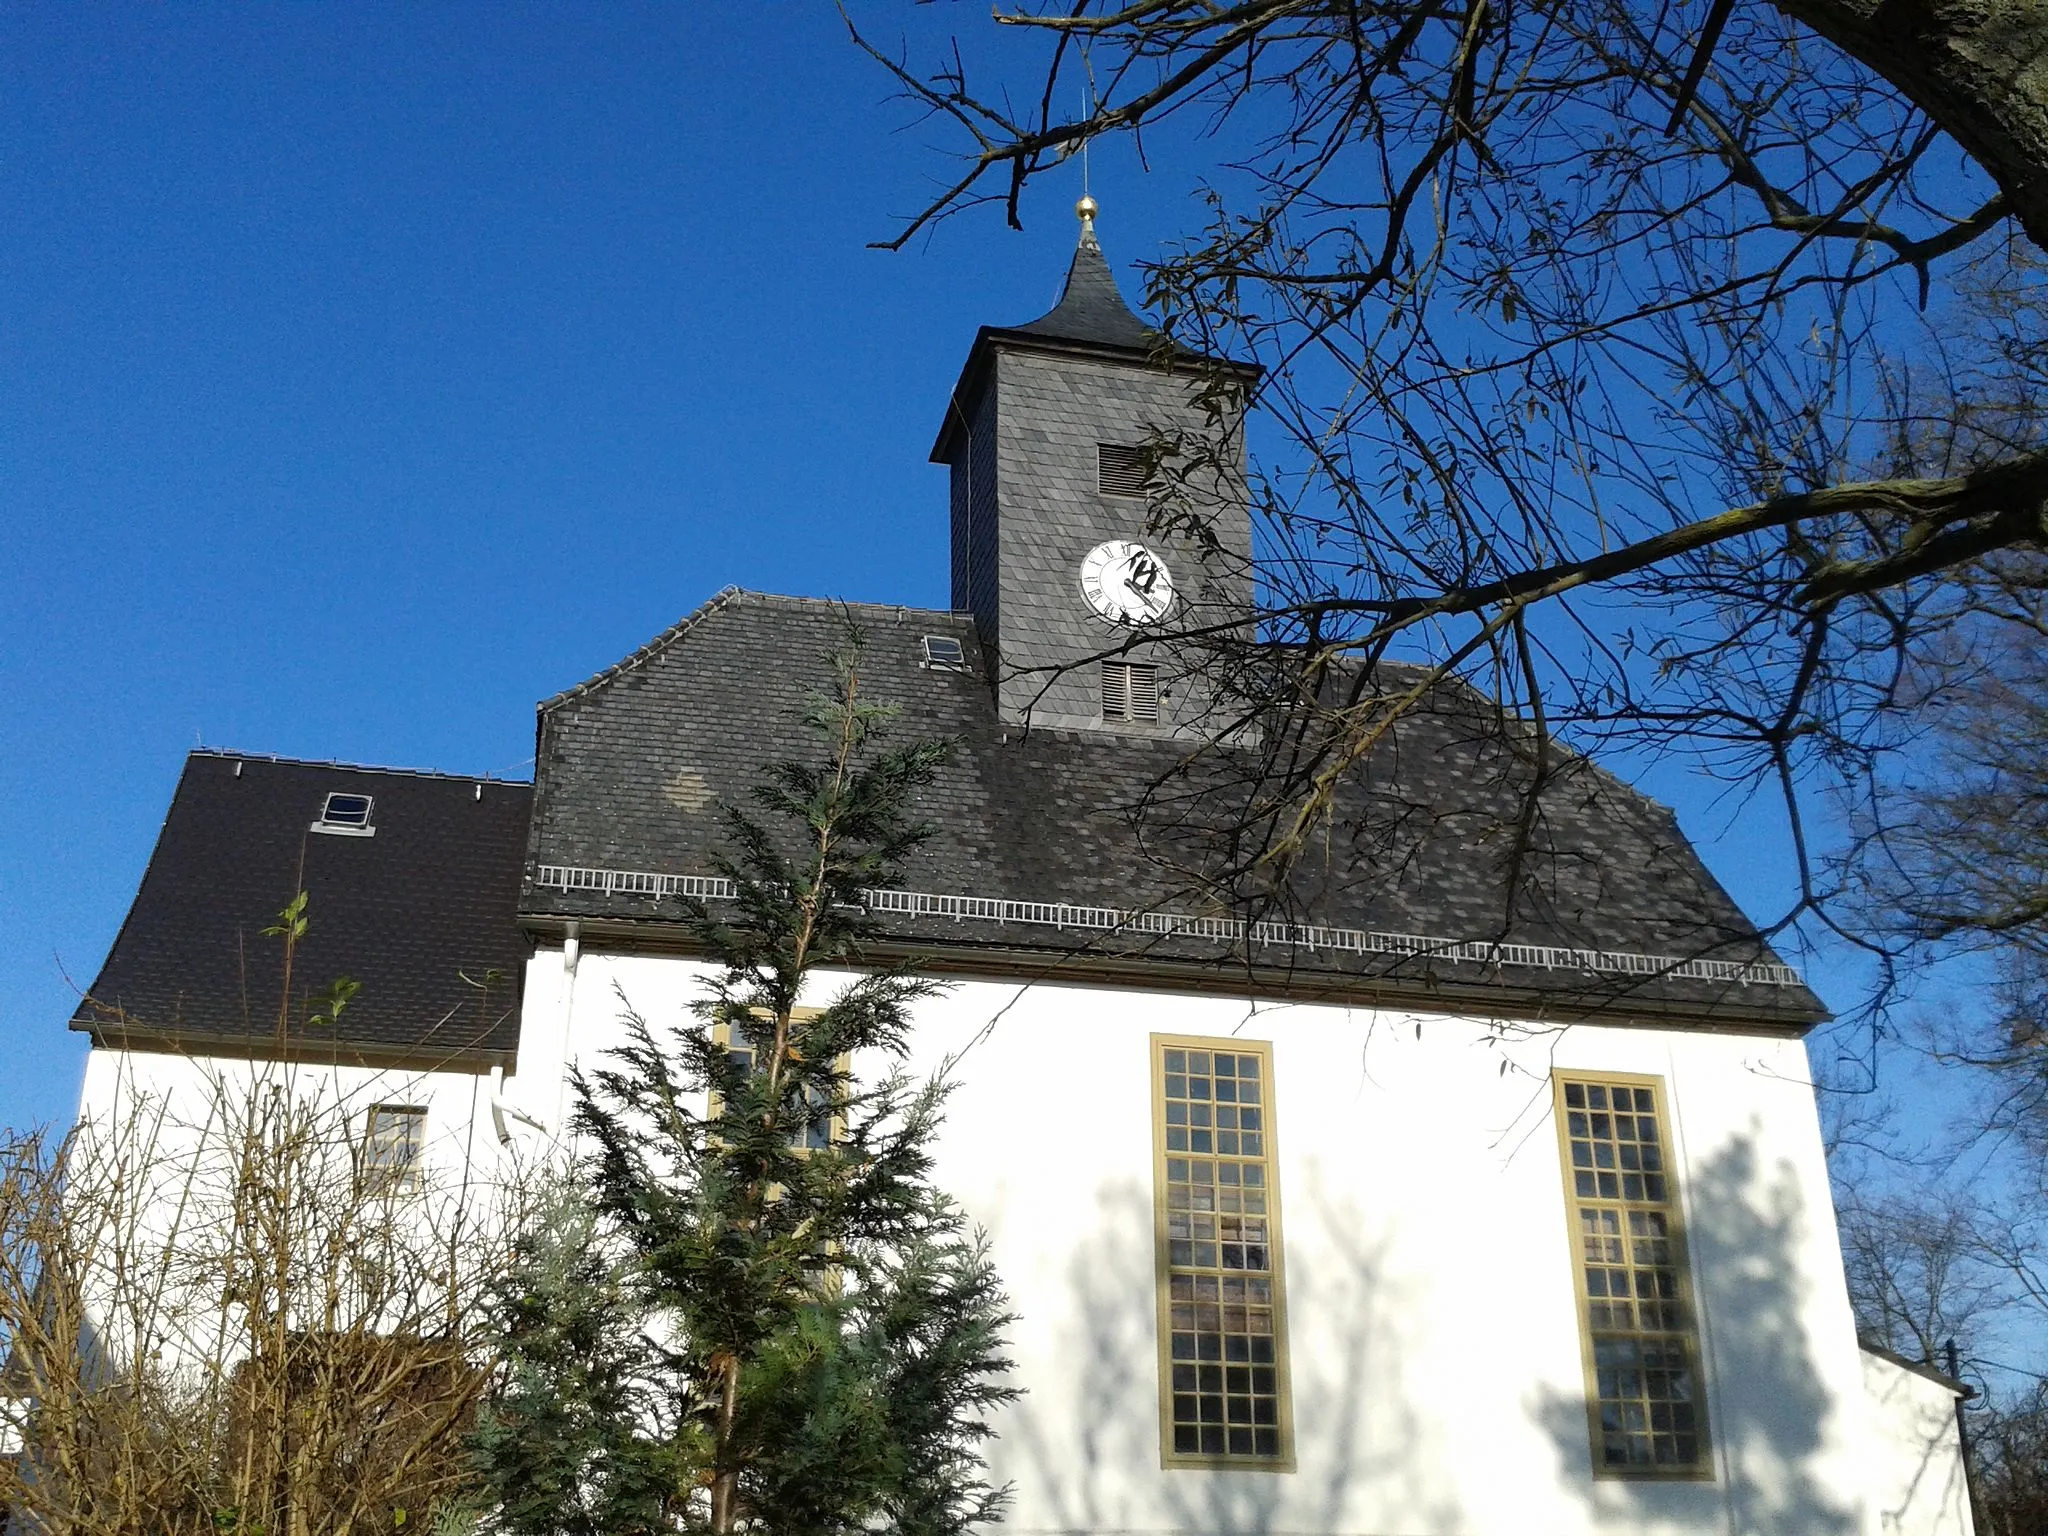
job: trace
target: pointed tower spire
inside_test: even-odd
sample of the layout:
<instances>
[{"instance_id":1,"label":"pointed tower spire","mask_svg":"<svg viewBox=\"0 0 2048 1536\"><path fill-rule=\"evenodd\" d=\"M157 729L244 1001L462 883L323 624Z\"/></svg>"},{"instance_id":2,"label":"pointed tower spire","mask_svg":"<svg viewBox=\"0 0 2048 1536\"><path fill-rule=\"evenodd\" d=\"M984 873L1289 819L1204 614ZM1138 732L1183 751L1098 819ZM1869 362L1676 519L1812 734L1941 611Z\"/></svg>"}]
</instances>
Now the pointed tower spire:
<instances>
[{"instance_id":1,"label":"pointed tower spire","mask_svg":"<svg viewBox=\"0 0 2048 1536\"><path fill-rule=\"evenodd\" d=\"M1167 341L1126 303L1095 232L1100 206L1086 194L1074 206L1080 224L1079 237L1058 303L1050 311L1030 323L1014 326L981 326L951 397L931 454L933 463L953 463L959 440L966 434L989 385L998 353L1080 356L1156 369L1187 363L1224 368L1252 384L1262 372L1258 365L1199 355Z\"/></svg>"},{"instance_id":2,"label":"pointed tower spire","mask_svg":"<svg viewBox=\"0 0 2048 1536\"><path fill-rule=\"evenodd\" d=\"M1139 351L1149 350L1159 340L1157 333L1128 307L1097 239L1094 223L1100 208L1091 196L1085 196L1075 205L1080 224L1079 240L1059 302L1049 313L1030 323L1012 329L1015 334Z\"/></svg>"}]
</instances>

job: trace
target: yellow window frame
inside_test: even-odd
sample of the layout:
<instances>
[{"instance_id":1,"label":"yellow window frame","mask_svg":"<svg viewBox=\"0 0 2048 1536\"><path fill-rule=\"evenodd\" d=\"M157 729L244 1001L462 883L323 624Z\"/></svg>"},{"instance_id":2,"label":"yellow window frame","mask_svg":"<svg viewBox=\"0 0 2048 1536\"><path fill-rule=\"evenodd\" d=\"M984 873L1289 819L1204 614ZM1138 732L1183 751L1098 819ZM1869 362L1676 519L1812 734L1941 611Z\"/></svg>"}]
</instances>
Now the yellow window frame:
<instances>
[{"instance_id":1,"label":"yellow window frame","mask_svg":"<svg viewBox=\"0 0 2048 1536\"><path fill-rule=\"evenodd\" d=\"M836 1108L829 1118L827 1138L829 1146L845 1141L846 1123L843 1111ZM728 1022L721 1021L713 1025L713 1043L722 1050L732 1050L731 1026ZM722 1118L724 1113L723 1096L714 1088L709 1091L708 1117L714 1121ZM792 1023L815 1019L824 1011L816 1008L799 1008L791 1010ZM842 1054L835 1063L835 1070L841 1079L851 1078L851 1054ZM764 1009L755 1009L753 1015L772 1024L774 1016ZM800 1145L791 1147L800 1156L809 1156L816 1148Z\"/></svg>"},{"instance_id":2,"label":"yellow window frame","mask_svg":"<svg viewBox=\"0 0 2048 1536\"><path fill-rule=\"evenodd\" d=\"M428 1106L394 1101L377 1101L366 1108L363 1133L356 1155L355 1183L361 1192L382 1194L415 1194L425 1186L426 1131L430 1112ZM405 1126L404 1134L396 1138L379 1135L380 1117L389 1117L390 1124ZM407 1153L402 1161L390 1160L389 1149L403 1147Z\"/></svg>"},{"instance_id":3,"label":"yellow window frame","mask_svg":"<svg viewBox=\"0 0 2048 1536\"><path fill-rule=\"evenodd\" d=\"M1291 1472L1296 1469L1285 1289L1283 1238L1271 1042L1154 1033L1150 1040L1150 1085L1154 1132L1155 1261L1161 1466L1165 1469L1222 1469L1246 1471ZM1175 1359L1173 1282L1177 1271L1193 1282L1209 1269L1220 1284L1216 1305L1223 1319L1232 1304L1219 1293L1230 1272L1219 1266L1175 1265L1173 1255L1170 1161L1205 1158L1213 1163L1258 1164L1263 1182L1267 1269L1263 1272L1270 1288L1277 1455L1175 1450L1177 1396L1176 1366L1197 1368L1196 1396L1214 1396L1199 1379L1199 1369L1212 1366L1222 1372L1255 1368L1252 1359ZM1168 1052L1219 1052L1258 1059L1263 1143L1257 1156L1169 1150ZM1222 1350L1229 1350L1228 1327L1218 1331ZM1208 1305L1191 1296L1180 1304ZM1247 1284L1258 1277L1245 1270Z\"/></svg>"},{"instance_id":4,"label":"yellow window frame","mask_svg":"<svg viewBox=\"0 0 2048 1536\"><path fill-rule=\"evenodd\" d=\"M1699 1313L1684 1222L1679 1170L1669 1134L1669 1090L1662 1076L1559 1068L1552 1072L1553 1104L1566 1217L1566 1237L1572 1265L1592 1470L1595 1478L1628 1481L1709 1482L1716 1480ZM1680 1343L1690 1379L1695 1455L1691 1463L1611 1462L1605 1453L1609 1430L1604 1420L1598 1345L1603 1338ZM1571 1115L1618 1112L1570 1106L1567 1092L1572 1086L1650 1091L1664 1194L1661 1200L1627 1196L1626 1169L1575 1168ZM1592 1306L1614 1301L1613 1293L1595 1297L1589 1287L1589 1270L1597 1267L1608 1273L1625 1272L1632 1281L1627 1299L1640 1317L1640 1273L1670 1270L1674 1281L1671 1293L1647 1298L1677 1307L1677 1328L1596 1327ZM1579 1172L1615 1174L1615 1194L1581 1192ZM1641 1242L1666 1244L1666 1263L1639 1262ZM1641 1234L1632 1229L1631 1214L1653 1214L1662 1220ZM1588 1231L1584 1212L1617 1218ZM1655 1403L1644 1394L1631 1394L1627 1406L1640 1402L1650 1415ZM1625 1424L1620 1433L1678 1434L1649 1427L1638 1432ZM1594 1263L1590 1244L1603 1244L1603 1254Z\"/></svg>"}]
</instances>

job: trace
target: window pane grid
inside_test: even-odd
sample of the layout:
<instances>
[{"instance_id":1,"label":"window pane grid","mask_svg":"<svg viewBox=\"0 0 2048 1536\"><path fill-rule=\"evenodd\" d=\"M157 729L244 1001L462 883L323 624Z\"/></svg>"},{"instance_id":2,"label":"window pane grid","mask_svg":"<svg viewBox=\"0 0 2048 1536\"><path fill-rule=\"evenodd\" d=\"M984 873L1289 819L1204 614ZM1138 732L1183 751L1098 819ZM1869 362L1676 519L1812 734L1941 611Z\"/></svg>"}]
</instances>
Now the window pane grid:
<instances>
[{"instance_id":1,"label":"window pane grid","mask_svg":"<svg viewBox=\"0 0 2048 1536\"><path fill-rule=\"evenodd\" d=\"M1588 1346L1589 1389L1596 1466L1613 1472L1694 1473L1705 1465L1705 1416L1697 1371L1698 1343L1687 1300L1682 1236L1656 1088L1648 1083L1607 1079L1562 1080L1560 1104L1572 1233Z\"/></svg>"},{"instance_id":2,"label":"window pane grid","mask_svg":"<svg viewBox=\"0 0 2048 1536\"><path fill-rule=\"evenodd\" d=\"M820 1085L813 1085L806 1093L811 1114L805 1124L791 1131L787 1138L791 1146L805 1152L820 1150L831 1146L836 1138L835 1116L830 1091ZM723 1042L728 1060L736 1067L750 1075L760 1069L757 1059L760 1044L773 1042L764 1042L756 1039L751 1030L743 1031L736 1040L730 1027L724 1027ZM714 1096L714 1118L723 1111ZM840 1065L843 1073L847 1064L843 1059Z\"/></svg>"},{"instance_id":3,"label":"window pane grid","mask_svg":"<svg viewBox=\"0 0 2048 1536\"><path fill-rule=\"evenodd\" d=\"M368 1112L366 1133L361 1147L360 1176L368 1186L383 1189L412 1187L417 1183L424 1138L426 1110L413 1106L373 1105Z\"/></svg>"},{"instance_id":4,"label":"window pane grid","mask_svg":"<svg viewBox=\"0 0 2048 1536\"><path fill-rule=\"evenodd\" d=\"M1287 1454L1283 1417L1283 1354L1270 1143L1268 1075L1263 1052L1165 1046L1159 1048L1159 1125L1163 1150L1166 1418L1168 1457L1279 1463Z\"/></svg>"}]
</instances>

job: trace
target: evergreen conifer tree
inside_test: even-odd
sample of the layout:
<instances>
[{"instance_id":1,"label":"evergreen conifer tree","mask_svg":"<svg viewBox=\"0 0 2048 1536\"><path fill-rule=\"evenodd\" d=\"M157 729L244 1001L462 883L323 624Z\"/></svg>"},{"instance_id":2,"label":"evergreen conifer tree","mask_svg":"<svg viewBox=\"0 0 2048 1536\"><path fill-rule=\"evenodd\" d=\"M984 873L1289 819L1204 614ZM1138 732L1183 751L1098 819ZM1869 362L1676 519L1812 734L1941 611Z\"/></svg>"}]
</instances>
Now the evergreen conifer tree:
<instances>
[{"instance_id":1,"label":"evergreen conifer tree","mask_svg":"<svg viewBox=\"0 0 2048 1536\"><path fill-rule=\"evenodd\" d=\"M509 1359L476 1441L500 1530L524 1536L630 1536L676 1532L830 1534L876 1530L940 1536L998 1518L1007 1492L990 1486L982 1453L987 1411L1015 1394L1002 1383L1006 1302L981 1240L931 1182L931 1148L946 1091L942 1079L916 1085L903 1071L912 1006L940 988L907 970L866 965L864 890L898 884L904 861L929 834L911 804L948 756L947 743L888 744L889 709L863 697L857 631L833 660L835 686L807 714L826 745L821 764L777 764L748 807L727 807L729 900L692 905L692 927L718 970L692 1015L660 1036L628 1007L628 1044L577 1085L576 1130L589 1151L552 1219L531 1235L503 1304ZM852 974L825 994L818 970ZM886 1067L855 1078L849 1060Z\"/></svg>"}]
</instances>

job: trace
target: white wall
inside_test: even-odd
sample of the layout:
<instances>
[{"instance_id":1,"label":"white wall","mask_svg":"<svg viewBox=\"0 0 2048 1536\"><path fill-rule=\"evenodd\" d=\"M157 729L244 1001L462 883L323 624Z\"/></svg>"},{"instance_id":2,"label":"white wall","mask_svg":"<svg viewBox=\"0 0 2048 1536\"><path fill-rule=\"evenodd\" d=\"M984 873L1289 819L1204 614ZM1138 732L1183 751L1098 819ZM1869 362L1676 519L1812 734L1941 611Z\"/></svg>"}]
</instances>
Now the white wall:
<instances>
[{"instance_id":1,"label":"white wall","mask_svg":"<svg viewBox=\"0 0 2048 1536\"><path fill-rule=\"evenodd\" d=\"M1650 1029L1490 1027L1485 1021L1064 986L968 982L922 1008L915 1048L920 1067L965 1052L939 1158L939 1180L987 1230L1021 1320L1012 1338L1025 1398L1002 1414L995 1468L1018 1485L1008 1528L1016 1532L1201 1531L1428 1533L1886 1533L1868 1500L1863 1364L1854 1340L1804 1049L1795 1042ZM1272 1042L1298 1468L1291 1473L1159 1469L1149 1039L1154 1031ZM1590 1469L1572 1265L1547 1078L1554 1065L1663 1076L1692 1238L1715 1458L1712 1482L1656 1484L1595 1479ZM556 1126L564 1109L560 1061L617 1043L621 993L656 1026L680 1017L704 972L689 960L584 952L573 976L545 949L529 963L516 1100Z\"/></svg>"},{"instance_id":2,"label":"white wall","mask_svg":"<svg viewBox=\"0 0 2048 1536\"><path fill-rule=\"evenodd\" d=\"M89 1053L81 1095L80 1124L132 1136L148 1125L168 1156L195 1144L222 1095L238 1096L276 1088L347 1119L354 1135L361 1135L371 1106L390 1103L427 1110L423 1168L442 1184L495 1175L501 1161L488 1110L489 1079L469 1072L403 1070L272 1062L161 1052L94 1050Z\"/></svg>"},{"instance_id":3,"label":"white wall","mask_svg":"<svg viewBox=\"0 0 2048 1536\"><path fill-rule=\"evenodd\" d=\"M88 1057L75 1147L68 1173L74 1240L85 1245L89 1347L109 1371L123 1371L137 1358L204 1374L233 1368L246 1342L227 1270L246 1257L232 1237L238 1221L254 1219L244 1191L242 1134L273 1093L296 1105L296 1113L267 1118L269 1130L306 1137L288 1161L294 1180L314 1194L305 1217L295 1222L295 1303L327 1317L330 1302L342 1307L344 1325L407 1326L391 1309L435 1305L440 1284L461 1282L488 1253L475 1244L503 1244L523 1170L553 1150L543 1137L501 1147L489 1111L489 1079L466 1073L381 1070L95 1049ZM370 1109L377 1104L405 1105L427 1111L418 1174L387 1206L373 1193L367 1205L356 1198L356 1160ZM376 1244L390 1237L428 1253L451 1241L465 1246L453 1281L425 1279L417 1293L401 1286L376 1303L325 1267L324 1246L339 1244L374 1267ZM383 1321L347 1312L357 1304L384 1308Z\"/></svg>"},{"instance_id":4,"label":"white wall","mask_svg":"<svg viewBox=\"0 0 2048 1536\"><path fill-rule=\"evenodd\" d=\"M1941 1383L1875 1354L1864 1353L1862 1363L1870 1429L1867 1486L1881 1536L1972 1536L1973 1525L1958 1438L1955 1394Z\"/></svg>"}]
</instances>

